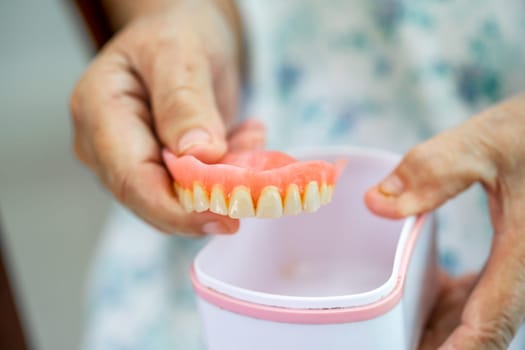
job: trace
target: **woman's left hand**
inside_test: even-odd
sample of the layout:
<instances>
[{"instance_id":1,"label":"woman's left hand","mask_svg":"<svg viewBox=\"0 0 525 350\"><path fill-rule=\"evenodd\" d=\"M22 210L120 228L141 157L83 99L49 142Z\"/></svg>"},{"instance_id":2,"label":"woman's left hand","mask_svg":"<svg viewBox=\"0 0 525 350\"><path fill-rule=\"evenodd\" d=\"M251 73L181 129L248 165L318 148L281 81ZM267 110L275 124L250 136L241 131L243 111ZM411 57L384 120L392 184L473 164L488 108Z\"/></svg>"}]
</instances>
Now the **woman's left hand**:
<instances>
[{"instance_id":1,"label":"woman's left hand","mask_svg":"<svg viewBox=\"0 0 525 350\"><path fill-rule=\"evenodd\" d=\"M525 94L510 99L482 112L454 129L444 132L412 149L390 175L378 185L367 192L365 200L369 208L378 215L393 218L399 218L433 210L474 183L481 183L488 195L489 209L494 233L490 257L479 276L466 276L460 279L444 278L441 293L424 335L421 349L506 349L524 319L525 313Z\"/></svg>"}]
</instances>

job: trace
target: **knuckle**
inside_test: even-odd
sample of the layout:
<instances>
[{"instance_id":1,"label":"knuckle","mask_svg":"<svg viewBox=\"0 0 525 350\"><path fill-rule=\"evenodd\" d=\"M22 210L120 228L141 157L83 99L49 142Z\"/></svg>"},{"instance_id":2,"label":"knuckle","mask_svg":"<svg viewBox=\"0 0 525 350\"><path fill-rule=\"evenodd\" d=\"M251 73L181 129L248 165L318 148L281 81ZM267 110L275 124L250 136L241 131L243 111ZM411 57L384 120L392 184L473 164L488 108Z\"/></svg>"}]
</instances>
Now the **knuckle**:
<instances>
[{"instance_id":1,"label":"knuckle","mask_svg":"<svg viewBox=\"0 0 525 350\"><path fill-rule=\"evenodd\" d=\"M146 39L140 42L140 46L148 56L148 57L157 58L160 60L153 60L156 62L162 61L163 57L158 55L159 52L165 52L169 53L178 51L178 49L182 49L179 37L178 31L174 30L170 30L168 31L162 28L158 28L158 33L153 41L149 38L144 38Z\"/></svg>"},{"instance_id":2,"label":"knuckle","mask_svg":"<svg viewBox=\"0 0 525 350\"><path fill-rule=\"evenodd\" d=\"M403 162L406 169L408 171L415 174L420 173L425 175L424 178L430 179L434 178L438 176L441 161L439 158L429 145L428 143L424 143L415 146L408 152Z\"/></svg>"},{"instance_id":3,"label":"knuckle","mask_svg":"<svg viewBox=\"0 0 525 350\"><path fill-rule=\"evenodd\" d=\"M461 158L464 154L460 148L461 147L449 134L445 133L440 135L414 147L407 155L406 160L407 170L415 174L422 174L418 177L423 181L430 183L438 182L446 179L453 180L467 180L473 178L472 170L468 159Z\"/></svg>"},{"instance_id":4,"label":"knuckle","mask_svg":"<svg viewBox=\"0 0 525 350\"><path fill-rule=\"evenodd\" d=\"M135 190L134 178L131 170L125 170L109 176L108 180L108 184L110 189L117 200L125 205L129 205L131 201L132 194Z\"/></svg>"},{"instance_id":5,"label":"knuckle","mask_svg":"<svg viewBox=\"0 0 525 350\"><path fill-rule=\"evenodd\" d=\"M406 158L407 162L411 164L418 165L425 163L425 161L428 157L429 156L429 152L425 146L425 144L418 144L409 151Z\"/></svg>"}]
</instances>

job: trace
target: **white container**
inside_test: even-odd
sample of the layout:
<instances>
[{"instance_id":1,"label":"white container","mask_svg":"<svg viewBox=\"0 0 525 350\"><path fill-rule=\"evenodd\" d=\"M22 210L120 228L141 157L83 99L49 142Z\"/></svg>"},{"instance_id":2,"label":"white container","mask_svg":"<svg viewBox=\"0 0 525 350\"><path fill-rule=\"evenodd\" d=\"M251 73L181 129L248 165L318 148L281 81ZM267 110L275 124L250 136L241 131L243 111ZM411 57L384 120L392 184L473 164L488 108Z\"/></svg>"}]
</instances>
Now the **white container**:
<instances>
[{"instance_id":1,"label":"white container","mask_svg":"<svg viewBox=\"0 0 525 350\"><path fill-rule=\"evenodd\" d=\"M370 213L363 203L363 193L391 171L399 159L388 153L344 148L320 152L305 152L299 159L324 159L330 161L342 158L348 159L348 165L338 181L333 202L314 213L276 219L248 219L242 221L238 235L216 237L197 255L192 270L192 281L197 294L209 350L300 350L397 349L416 349L424 322L428 315L438 291L435 227L431 214L397 221L380 218Z\"/></svg>"}]
</instances>

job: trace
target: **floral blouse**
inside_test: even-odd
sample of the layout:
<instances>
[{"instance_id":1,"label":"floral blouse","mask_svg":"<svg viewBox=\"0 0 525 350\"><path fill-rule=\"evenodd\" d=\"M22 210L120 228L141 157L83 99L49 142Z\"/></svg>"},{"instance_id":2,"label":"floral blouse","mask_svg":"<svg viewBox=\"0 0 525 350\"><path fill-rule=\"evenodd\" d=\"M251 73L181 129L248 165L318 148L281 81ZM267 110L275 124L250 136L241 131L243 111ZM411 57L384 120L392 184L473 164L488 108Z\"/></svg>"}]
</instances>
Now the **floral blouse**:
<instances>
[{"instance_id":1,"label":"floral blouse","mask_svg":"<svg viewBox=\"0 0 525 350\"><path fill-rule=\"evenodd\" d=\"M416 144L460 123L482 109L524 89L525 85L525 1L516 0L328 0L238 0L245 26L249 71L243 115L256 116L267 123L269 135L269 148L285 150L306 145L348 145L379 148L403 154ZM96 256L89 285L88 316L83 349L179 349L183 350L204 349L194 298L189 281L188 271L192 258L204 242L161 235L122 208L117 208L106 228ZM450 273L455 274L480 269L488 253L492 234L484 193L477 185L439 209L439 238L440 262Z\"/></svg>"}]
</instances>

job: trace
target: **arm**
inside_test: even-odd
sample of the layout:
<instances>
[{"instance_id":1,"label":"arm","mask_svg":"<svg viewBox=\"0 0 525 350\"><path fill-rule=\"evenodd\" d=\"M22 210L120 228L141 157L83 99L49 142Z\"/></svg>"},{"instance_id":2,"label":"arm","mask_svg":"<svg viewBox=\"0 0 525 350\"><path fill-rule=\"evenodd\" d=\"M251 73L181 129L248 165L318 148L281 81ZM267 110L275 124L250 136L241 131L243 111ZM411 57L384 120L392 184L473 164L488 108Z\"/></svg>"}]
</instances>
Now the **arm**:
<instances>
[{"instance_id":1,"label":"arm","mask_svg":"<svg viewBox=\"0 0 525 350\"><path fill-rule=\"evenodd\" d=\"M101 4L107 15L111 26L114 31L117 31L123 27L132 20L143 15L165 9L167 8L177 1L181 2L182 0L101 0ZM207 0L214 2L223 12L228 19L230 23L237 33L241 34L241 23L237 7L234 0Z\"/></svg>"},{"instance_id":2,"label":"arm","mask_svg":"<svg viewBox=\"0 0 525 350\"><path fill-rule=\"evenodd\" d=\"M116 32L122 29L129 23L135 19L148 14L165 9L177 1L184 1L182 0L79 0L75 0L77 7L81 13L87 26L99 50L112 36ZM244 63L243 54L243 30L242 23L238 9L235 0L207 0L214 2L217 6L224 14L235 33L238 49L238 58L240 63Z\"/></svg>"},{"instance_id":3,"label":"arm","mask_svg":"<svg viewBox=\"0 0 525 350\"><path fill-rule=\"evenodd\" d=\"M116 32L122 29L130 22L145 15L167 9L176 2L182 2L186 0L101 0L102 6L107 16L111 29ZM243 27L238 8L235 0L203 0L213 2L221 10L235 34L238 60L240 67L244 67Z\"/></svg>"}]
</instances>

